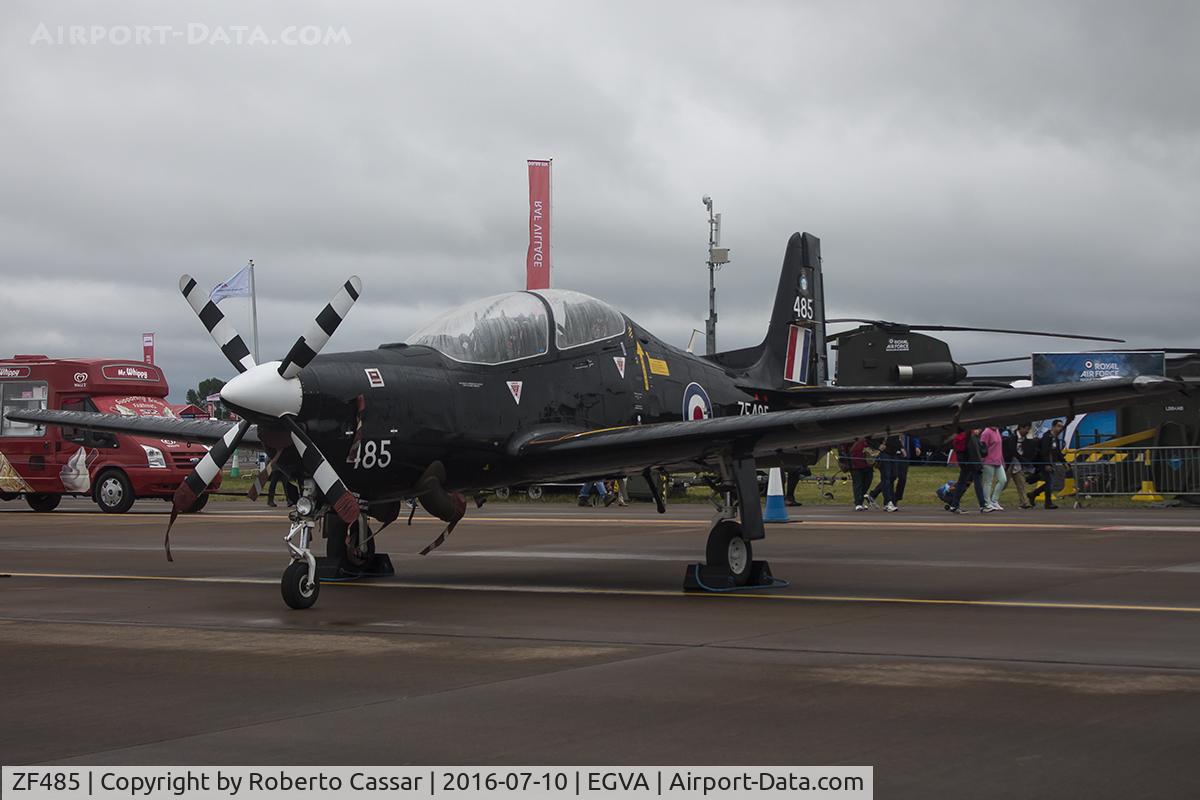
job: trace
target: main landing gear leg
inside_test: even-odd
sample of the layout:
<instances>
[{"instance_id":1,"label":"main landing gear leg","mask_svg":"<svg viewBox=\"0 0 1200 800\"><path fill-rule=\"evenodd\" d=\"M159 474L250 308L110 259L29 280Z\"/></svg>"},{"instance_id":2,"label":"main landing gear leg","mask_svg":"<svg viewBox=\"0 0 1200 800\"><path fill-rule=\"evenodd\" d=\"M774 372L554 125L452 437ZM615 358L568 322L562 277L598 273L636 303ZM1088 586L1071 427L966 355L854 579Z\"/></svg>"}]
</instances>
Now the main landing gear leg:
<instances>
[{"instance_id":1,"label":"main landing gear leg","mask_svg":"<svg viewBox=\"0 0 1200 800\"><path fill-rule=\"evenodd\" d=\"M754 561L752 542L765 538L765 529L759 502L755 463L751 458L731 459L722 461L722 481L712 487L724 498L712 523L706 547L706 563L689 565L684 584L684 590L727 591L744 588L766 588L787 585L772 577L767 561Z\"/></svg>"},{"instance_id":2,"label":"main landing gear leg","mask_svg":"<svg viewBox=\"0 0 1200 800\"><path fill-rule=\"evenodd\" d=\"M348 525L334 512L325 513L323 532L326 539L326 556L317 558L318 577L324 581L350 580L369 577L385 577L394 575L395 571L388 554L376 552L375 536L398 516L400 503L396 503L393 512L382 517L383 523L377 531L371 531L366 515L362 513L356 522Z\"/></svg>"}]
</instances>

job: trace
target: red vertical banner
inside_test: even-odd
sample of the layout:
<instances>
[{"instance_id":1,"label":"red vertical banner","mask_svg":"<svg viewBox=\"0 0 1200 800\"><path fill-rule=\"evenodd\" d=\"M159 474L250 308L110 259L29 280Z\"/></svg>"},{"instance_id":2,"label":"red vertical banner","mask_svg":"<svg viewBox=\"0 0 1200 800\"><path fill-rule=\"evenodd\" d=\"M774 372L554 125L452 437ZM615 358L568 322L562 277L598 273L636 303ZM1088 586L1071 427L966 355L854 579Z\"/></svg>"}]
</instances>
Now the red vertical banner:
<instances>
[{"instance_id":1,"label":"red vertical banner","mask_svg":"<svg viewBox=\"0 0 1200 800\"><path fill-rule=\"evenodd\" d=\"M145 364L154 365L154 343L155 333L143 333L143 357Z\"/></svg>"},{"instance_id":2,"label":"red vertical banner","mask_svg":"<svg viewBox=\"0 0 1200 800\"><path fill-rule=\"evenodd\" d=\"M527 253L527 289L541 289L550 287L551 256L551 160L528 160L529 196L529 243Z\"/></svg>"}]
</instances>

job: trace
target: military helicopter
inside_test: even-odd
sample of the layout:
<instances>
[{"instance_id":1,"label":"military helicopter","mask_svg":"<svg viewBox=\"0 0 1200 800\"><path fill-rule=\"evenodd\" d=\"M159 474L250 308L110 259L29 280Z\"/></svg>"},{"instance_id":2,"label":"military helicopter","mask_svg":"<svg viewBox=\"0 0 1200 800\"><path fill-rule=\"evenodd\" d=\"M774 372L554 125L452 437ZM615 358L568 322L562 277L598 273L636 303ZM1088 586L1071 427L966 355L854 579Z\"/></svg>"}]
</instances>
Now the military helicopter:
<instances>
[{"instance_id":1,"label":"military helicopter","mask_svg":"<svg viewBox=\"0 0 1200 800\"><path fill-rule=\"evenodd\" d=\"M811 461L821 449L855 437L1113 408L1140 398L1181 392L1185 386L1169 379L1142 378L985 391L913 386L845 387L827 385L819 239L796 232L787 245L767 333L758 346L701 357L669 345L605 302L576 292L558 289L511 292L477 300L442 315L404 340L363 351L319 354L363 292L358 277L349 278L282 360L256 364L243 339L187 274L180 278L180 290L237 373L221 390L221 400L243 418L235 424L51 410L13 412L11 419L105 431L132 432L212 444L211 449L175 493L170 520L196 502L240 442L260 444L301 487L286 542L291 561L281 580L282 597L291 608L309 608L318 600L321 576L312 546L316 527L321 523L328 557L343 574L389 574L391 562L375 550L376 535L414 500L447 526L423 554L442 543L466 513L467 498L500 486L628 475L678 469L710 473L720 510L708 533L703 589L770 584L769 566L753 559L753 544L765 538L755 467ZM664 499L656 493L657 510L665 513Z\"/></svg>"},{"instance_id":2,"label":"military helicopter","mask_svg":"<svg viewBox=\"0 0 1200 800\"><path fill-rule=\"evenodd\" d=\"M864 386L890 384L899 386L920 385L964 385L968 378L968 366L1028 361L1028 356L959 363L952 358L949 344L923 331L971 332L1056 338L1089 341L1121 343L1123 339L1070 333L949 325L924 325L858 318L827 319L827 324L860 323L859 327L830 334L826 337L838 349L837 384L843 386ZM993 378L971 380L969 386L1007 386L1009 381Z\"/></svg>"}]
</instances>

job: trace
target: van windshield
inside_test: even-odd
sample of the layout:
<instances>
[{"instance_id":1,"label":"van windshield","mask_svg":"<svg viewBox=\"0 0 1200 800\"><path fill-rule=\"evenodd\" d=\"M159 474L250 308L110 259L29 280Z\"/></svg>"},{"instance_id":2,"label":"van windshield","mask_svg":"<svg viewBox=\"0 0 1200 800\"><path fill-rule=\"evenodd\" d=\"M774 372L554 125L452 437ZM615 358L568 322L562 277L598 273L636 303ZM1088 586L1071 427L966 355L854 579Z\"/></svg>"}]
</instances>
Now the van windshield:
<instances>
[{"instance_id":1,"label":"van windshield","mask_svg":"<svg viewBox=\"0 0 1200 800\"><path fill-rule=\"evenodd\" d=\"M20 422L7 419L6 414L11 411L24 411L45 409L47 405L47 383L43 381L0 381L0 436L11 437L45 436L45 427L39 424Z\"/></svg>"}]
</instances>

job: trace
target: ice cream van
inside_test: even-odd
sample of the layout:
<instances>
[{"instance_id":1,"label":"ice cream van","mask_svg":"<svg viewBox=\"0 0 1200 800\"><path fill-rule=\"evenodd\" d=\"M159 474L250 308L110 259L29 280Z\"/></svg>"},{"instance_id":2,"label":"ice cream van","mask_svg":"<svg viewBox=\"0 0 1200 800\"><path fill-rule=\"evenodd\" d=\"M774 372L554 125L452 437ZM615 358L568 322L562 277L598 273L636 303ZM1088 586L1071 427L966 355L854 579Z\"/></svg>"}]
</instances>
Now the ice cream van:
<instances>
[{"instance_id":1,"label":"ice cream van","mask_svg":"<svg viewBox=\"0 0 1200 800\"><path fill-rule=\"evenodd\" d=\"M123 513L139 498L168 499L206 452L203 445L171 440L30 424L8 420L6 414L17 409L56 409L142 416L178 416L178 410L167 403L168 384L159 367L134 361L73 358L53 359L43 355L18 355L0 361L0 500L23 498L35 512L55 510L64 495L91 497L104 512ZM205 492L191 511L199 511L209 499Z\"/></svg>"}]
</instances>

